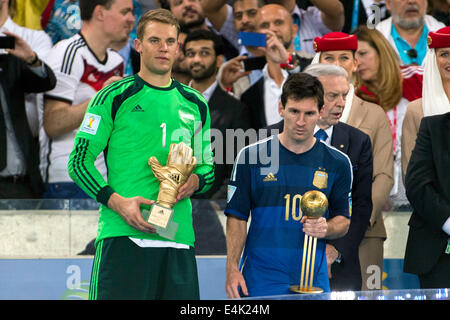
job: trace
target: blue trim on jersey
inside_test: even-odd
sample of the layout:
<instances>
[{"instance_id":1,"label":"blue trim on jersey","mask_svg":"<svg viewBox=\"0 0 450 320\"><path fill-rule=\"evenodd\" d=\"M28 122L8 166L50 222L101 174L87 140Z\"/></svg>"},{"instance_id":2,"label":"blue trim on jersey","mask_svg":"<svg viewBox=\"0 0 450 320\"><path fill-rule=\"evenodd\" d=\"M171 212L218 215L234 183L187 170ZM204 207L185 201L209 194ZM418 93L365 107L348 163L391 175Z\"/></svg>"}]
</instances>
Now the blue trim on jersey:
<instances>
[{"instance_id":1,"label":"blue trim on jersey","mask_svg":"<svg viewBox=\"0 0 450 320\"><path fill-rule=\"evenodd\" d=\"M320 190L328 197L329 209L325 215L327 219L339 215L350 218L349 205L349 198L352 182L352 171L351 162L345 154L321 142L317 141L309 151L297 155L280 145L277 135L243 149L237 158L229 185L235 189L233 195L229 198L225 212L246 220L251 216L251 220L241 264L245 261L242 271L251 296L257 296L289 293L289 285L299 284L304 234L302 230L300 203L301 195L310 190ZM327 271L324 239L318 239L317 245L314 278L313 285L329 291L329 283ZM327 173L326 187L321 179L321 183L313 183L315 174L319 171ZM260 155L273 159L270 164L262 165L259 160ZM259 161L250 162L255 156ZM271 154L276 155L278 159L273 158ZM278 143L278 149L273 145Z\"/></svg>"}]
</instances>

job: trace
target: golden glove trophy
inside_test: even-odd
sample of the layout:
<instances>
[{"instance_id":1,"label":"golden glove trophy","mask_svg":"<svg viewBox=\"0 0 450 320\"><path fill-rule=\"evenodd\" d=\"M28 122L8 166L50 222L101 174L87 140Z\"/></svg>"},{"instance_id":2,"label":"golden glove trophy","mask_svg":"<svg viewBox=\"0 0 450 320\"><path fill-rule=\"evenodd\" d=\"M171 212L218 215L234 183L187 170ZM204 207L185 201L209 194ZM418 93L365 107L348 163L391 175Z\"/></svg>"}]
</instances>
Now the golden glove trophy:
<instances>
[{"instance_id":1,"label":"golden glove trophy","mask_svg":"<svg viewBox=\"0 0 450 320\"><path fill-rule=\"evenodd\" d=\"M302 262L300 284L290 286L290 290L297 293L306 293L310 294L315 293L322 293L323 289L312 286L313 282L317 241L317 237L309 236L305 233L304 241ZM306 215L308 219L318 219L324 215L328 208L328 201L324 193L317 190L313 190L305 193L302 197L300 205L302 212Z\"/></svg>"},{"instance_id":2,"label":"golden glove trophy","mask_svg":"<svg viewBox=\"0 0 450 320\"><path fill-rule=\"evenodd\" d=\"M152 156L148 161L155 176L160 183L159 191L156 203L151 206L147 221L154 227L160 236L173 240L179 225L173 221L173 207L177 201L178 190L188 179L196 164L196 158L192 156L193 152L191 148L182 142L178 144L174 143L171 144L166 166L162 166L156 158ZM144 217L149 212L143 211Z\"/></svg>"}]
</instances>

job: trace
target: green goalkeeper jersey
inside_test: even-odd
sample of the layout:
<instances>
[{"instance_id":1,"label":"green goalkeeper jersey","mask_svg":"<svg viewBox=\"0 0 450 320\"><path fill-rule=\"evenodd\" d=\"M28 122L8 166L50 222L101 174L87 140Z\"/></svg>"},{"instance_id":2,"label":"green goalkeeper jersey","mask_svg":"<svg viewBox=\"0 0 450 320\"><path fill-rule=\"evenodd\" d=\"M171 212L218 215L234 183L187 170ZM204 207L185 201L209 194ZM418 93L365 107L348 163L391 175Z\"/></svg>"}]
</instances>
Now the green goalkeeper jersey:
<instances>
[{"instance_id":1,"label":"green goalkeeper jersey","mask_svg":"<svg viewBox=\"0 0 450 320\"><path fill-rule=\"evenodd\" d=\"M113 191L124 197L140 196L157 201L159 183L148 164L148 159L154 155L162 165L166 164L171 143L183 142L191 147L197 160L197 164L193 171L199 178L200 184L196 194L205 192L210 188L214 179L213 156L210 143L210 117L207 103L199 92L174 80L166 87L154 87L143 80L137 74L116 82L99 91L91 100L82 123L76 135L68 166L69 175L86 193L101 203L99 217L97 241L108 237L129 236L145 239L166 240L158 235L141 232L127 224L120 215L106 206ZM184 199L174 204L174 219L179 225L174 241L192 246L195 240L192 222L192 207L190 199ZM94 165L95 159L103 151L107 168L107 183Z\"/></svg>"}]
</instances>

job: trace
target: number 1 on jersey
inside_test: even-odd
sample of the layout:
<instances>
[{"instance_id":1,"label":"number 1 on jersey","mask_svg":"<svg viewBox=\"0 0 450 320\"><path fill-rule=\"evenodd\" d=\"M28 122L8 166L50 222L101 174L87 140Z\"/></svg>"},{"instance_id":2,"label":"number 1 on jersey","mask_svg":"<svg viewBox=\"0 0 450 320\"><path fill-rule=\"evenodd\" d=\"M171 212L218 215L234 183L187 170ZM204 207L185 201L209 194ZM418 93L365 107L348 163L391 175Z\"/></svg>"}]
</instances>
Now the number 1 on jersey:
<instances>
[{"instance_id":1,"label":"number 1 on jersey","mask_svg":"<svg viewBox=\"0 0 450 320\"><path fill-rule=\"evenodd\" d=\"M165 148L166 142L166 123L162 123L160 127L161 129L162 127L162 148Z\"/></svg>"}]
</instances>

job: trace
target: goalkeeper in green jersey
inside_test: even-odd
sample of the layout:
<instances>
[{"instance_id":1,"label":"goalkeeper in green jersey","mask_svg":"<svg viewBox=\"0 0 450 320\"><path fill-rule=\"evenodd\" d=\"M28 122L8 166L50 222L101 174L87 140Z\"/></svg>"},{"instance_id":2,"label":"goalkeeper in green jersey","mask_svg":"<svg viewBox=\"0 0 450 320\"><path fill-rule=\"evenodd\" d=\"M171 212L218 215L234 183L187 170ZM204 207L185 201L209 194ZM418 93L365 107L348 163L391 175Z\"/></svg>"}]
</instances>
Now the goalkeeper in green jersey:
<instances>
[{"instance_id":1,"label":"goalkeeper in green jersey","mask_svg":"<svg viewBox=\"0 0 450 320\"><path fill-rule=\"evenodd\" d=\"M171 70L178 48L179 24L169 11L162 9L150 10L142 16L138 24L135 46L141 57L141 68L139 73L116 82L101 90L91 99L83 121L75 138L74 146L68 164L69 175L86 193L101 203L96 244L96 251L91 279L89 299L199 299L198 277L194 249L194 233L192 219L191 195L206 192L214 180L213 156L210 143L210 117L207 103L200 93L171 78ZM168 155L172 144L182 142L192 149L196 164L188 180L179 188L174 207L173 221L179 224L173 241L161 237L143 217L142 210L153 204L158 197L160 184L148 163L149 158L159 161L158 168L170 169ZM108 173L106 182L95 166L95 160L102 151L105 157Z\"/></svg>"}]
</instances>

